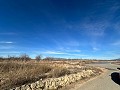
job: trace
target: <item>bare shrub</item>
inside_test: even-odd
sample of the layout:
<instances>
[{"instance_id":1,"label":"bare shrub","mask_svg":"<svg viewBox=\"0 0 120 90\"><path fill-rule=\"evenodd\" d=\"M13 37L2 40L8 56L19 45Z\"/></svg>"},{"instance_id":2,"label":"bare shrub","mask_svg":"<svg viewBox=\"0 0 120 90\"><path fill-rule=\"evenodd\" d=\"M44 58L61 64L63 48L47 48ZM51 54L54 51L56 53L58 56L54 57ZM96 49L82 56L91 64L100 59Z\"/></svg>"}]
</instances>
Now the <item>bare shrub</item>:
<instances>
[{"instance_id":1,"label":"bare shrub","mask_svg":"<svg viewBox=\"0 0 120 90\"><path fill-rule=\"evenodd\" d=\"M21 54L23 55L20 55L20 59L24 61L27 61L31 59L29 56L30 55L25 54Z\"/></svg>"},{"instance_id":2,"label":"bare shrub","mask_svg":"<svg viewBox=\"0 0 120 90\"><path fill-rule=\"evenodd\" d=\"M56 68L54 69L53 69L49 76L50 77L59 77L70 74L70 71L68 69L64 68Z\"/></svg>"},{"instance_id":3,"label":"bare shrub","mask_svg":"<svg viewBox=\"0 0 120 90\"><path fill-rule=\"evenodd\" d=\"M38 61L40 61L42 59L42 55L38 55L34 58Z\"/></svg>"}]
</instances>

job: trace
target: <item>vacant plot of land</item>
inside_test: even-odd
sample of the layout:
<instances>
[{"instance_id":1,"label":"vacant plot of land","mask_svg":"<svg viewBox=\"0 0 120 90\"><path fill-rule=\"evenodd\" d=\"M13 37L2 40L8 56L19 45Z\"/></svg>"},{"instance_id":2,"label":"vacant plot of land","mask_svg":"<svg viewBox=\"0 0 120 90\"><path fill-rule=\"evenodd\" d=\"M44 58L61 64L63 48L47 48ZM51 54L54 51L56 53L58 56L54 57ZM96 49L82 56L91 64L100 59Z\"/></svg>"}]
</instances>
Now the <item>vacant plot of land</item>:
<instances>
[{"instance_id":1,"label":"vacant plot of land","mask_svg":"<svg viewBox=\"0 0 120 90\"><path fill-rule=\"evenodd\" d=\"M28 83L30 83L36 81L40 79L44 79L48 77L50 78L54 77L58 77L62 76L66 74L70 74L71 72L65 68L61 67L60 69L54 62L54 66L53 63L45 61L46 62L40 62L30 61L24 62L26 61L3 61L1 62L0 63L0 90L8 89L13 87L22 85Z\"/></svg>"},{"instance_id":2,"label":"vacant plot of land","mask_svg":"<svg viewBox=\"0 0 120 90\"><path fill-rule=\"evenodd\" d=\"M74 73L81 72L82 70L93 69L92 67L87 67L82 64L82 62L78 61L77 62L73 61L42 61L38 62L30 60L31 61L1 61L0 64L0 90L5 90L18 86L25 84L34 82L38 80L43 79L49 78L58 77Z\"/></svg>"},{"instance_id":3,"label":"vacant plot of land","mask_svg":"<svg viewBox=\"0 0 120 90\"><path fill-rule=\"evenodd\" d=\"M13 87L18 85L22 85L23 84L32 82L40 79L41 78L45 78L44 72L45 73L46 73L52 70L52 67L51 67L47 65L42 65L38 63L22 62L11 61L9 62L0 62L0 69L1 67L0 72L0 86L1 84L0 90L3 89Z\"/></svg>"}]
</instances>

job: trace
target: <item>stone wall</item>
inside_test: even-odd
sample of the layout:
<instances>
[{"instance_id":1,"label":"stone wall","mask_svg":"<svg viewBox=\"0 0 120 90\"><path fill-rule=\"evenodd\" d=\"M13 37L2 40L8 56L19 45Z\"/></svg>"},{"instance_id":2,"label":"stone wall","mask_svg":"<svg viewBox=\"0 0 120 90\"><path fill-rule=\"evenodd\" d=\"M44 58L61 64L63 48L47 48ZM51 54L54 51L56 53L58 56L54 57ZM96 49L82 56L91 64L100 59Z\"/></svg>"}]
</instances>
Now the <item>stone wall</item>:
<instances>
[{"instance_id":1,"label":"stone wall","mask_svg":"<svg viewBox=\"0 0 120 90\"><path fill-rule=\"evenodd\" d=\"M56 90L60 88L75 82L84 78L90 77L91 75L95 75L95 74L94 70L85 70L87 71L83 70L82 72L79 72L75 74L72 74L57 78L49 78L44 80L40 80L36 82L26 85L23 85L19 87L13 88L15 89L9 89L12 90Z\"/></svg>"}]
</instances>

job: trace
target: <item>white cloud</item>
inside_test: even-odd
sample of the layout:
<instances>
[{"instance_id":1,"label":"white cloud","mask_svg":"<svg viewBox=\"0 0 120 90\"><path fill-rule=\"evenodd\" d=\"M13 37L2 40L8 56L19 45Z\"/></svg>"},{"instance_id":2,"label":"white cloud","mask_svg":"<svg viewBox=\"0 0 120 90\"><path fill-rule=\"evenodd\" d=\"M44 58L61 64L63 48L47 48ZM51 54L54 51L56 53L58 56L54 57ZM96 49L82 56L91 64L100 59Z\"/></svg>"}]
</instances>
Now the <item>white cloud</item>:
<instances>
[{"instance_id":1,"label":"white cloud","mask_svg":"<svg viewBox=\"0 0 120 90\"><path fill-rule=\"evenodd\" d=\"M94 52L95 51L98 51L99 49L100 48L93 47Z\"/></svg>"},{"instance_id":2,"label":"white cloud","mask_svg":"<svg viewBox=\"0 0 120 90\"><path fill-rule=\"evenodd\" d=\"M64 51L48 51L40 52L39 53L43 54L47 54L58 55L63 55L76 56L87 56L85 55L79 54L75 54L76 51L77 53L82 51L80 50L75 50L71 51L73 50L70 51L66 50L68 51L62 50ZM74 52L73 54L71 53ZM37 53L38 53L38 52L37 52Z\"/></svg>"},{"instance_id":3,"label":"white cloud","mask_svg":"<svg viewBox=\"0 0 120 90\"><path fill-rule=\"evenodd\" d=\"M56 51L46 51L41 53L45 54L67 54L67 53Z\"/></svg>"},{"instance_id":4,"label":"white cloud","mask_svg":"<svg viewBox=\"0 0 120 90\"><path fill-rule=\"evenodd\" d=\"M70 51L77 52L81 52L81 50L79 50L75 49L77 50L72 50Z\"/></svg>"},{"instance_id":5,"label":"white cloud","mask_svg":"<svg viewBox=\"0 0 120 90\"><path fill-rule=\"evenodd\" d=\"M87 56L89 55L81 54L72 54L68 53L67 55L74 56Z\"/></svg>"},{"instance_id":6,"label":"white cloud","mask_svg":"<svg viewBox=\"0 0 120 90\"><path fill-rule=\"evenodd\" d=\"M1 44L11 44L15 42L7 41L0 41Z\"/></svg>"},{"instance_id":7,"label":"white cloud","mask_svg":"<svg viewBox=\"0 0 120 90\"><path fill-rule=\"evenodd\" d=\"M10 43L14 43L12 42L4 42L10 44Z\"/></svg>"}]
</instances>

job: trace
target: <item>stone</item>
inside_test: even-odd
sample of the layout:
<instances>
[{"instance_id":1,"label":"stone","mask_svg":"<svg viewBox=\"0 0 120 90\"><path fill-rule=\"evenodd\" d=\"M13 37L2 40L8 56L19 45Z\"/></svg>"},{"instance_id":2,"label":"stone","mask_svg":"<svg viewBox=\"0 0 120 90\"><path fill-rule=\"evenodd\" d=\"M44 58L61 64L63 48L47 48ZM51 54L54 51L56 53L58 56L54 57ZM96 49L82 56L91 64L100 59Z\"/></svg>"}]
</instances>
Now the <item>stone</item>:
<instances>
[{"instance_id":1,"label":"stone","mask_svg":"<svg viewBox=\"0 0 120 90\"><path fill-rule=\"evenodd\" d=\"M45 83L40 80L41 81L37 81L36 83L36 85L37 83L36 88L41 88L42 90L45 86Z\"/></svg>"},{"instance_id":2,"label":"stone","mask_svg":"<svg viewBox=\"0 0 120 90\"><path fill-rule=\"evenodd\" d=\"M35 90L36 88L36 83L33 83L30 85L32 90Z\"/></svg>"},{"instance_id":3,"label":"stone","mask_svg":"<svg viewBox=\"0 0 120 90\"><path fill-rule=\"evenodd\" d=\"M26 90L26 85L22 85L20 90Z\"/></svg>"},{"instance_id":4,"label":"stone","mask_svg":"<svg viewBox=\"0 0 120 90\"><path fill-rule=\"evenodd\" d=\"M27 88L26 90L33 90L31 88Z\"/></svg>"},{"instance_id":5,"label":"stone","mask_svg":"<svg viewBox=\"0 0 120 90\"><path fill-rule=\"evenodd\" d=\"M31 90L31 89L30 85L26 85L26 90Z\"/></svg>"},{"instance_id":6,"label":"stone","mask_svg":"<svg viewBox=\"0 0 120 90\"><path fill-rule=\"evenodd\" d=\"M21 90L20 87L16 87L15 90Z\"/></svg>"},{"instance_id":7,"label":"stone","mask_svg":"<svg viewBox=\"0 0 120 90\"><path fill-rule=\"evenodd\" d=\"M13 90L47 90L51 89L52 90L56 90L61 87L68 85L81 79L83 79L87 77L89 77L94 74L95 74L94 70L82 70L82 71L75 74L66 75L58 78L49 78L44 80L40 80L36 82L29 85L22 85L21 87L17 87L14 89L10 89Z\"/></svg>"}]
</instances>

